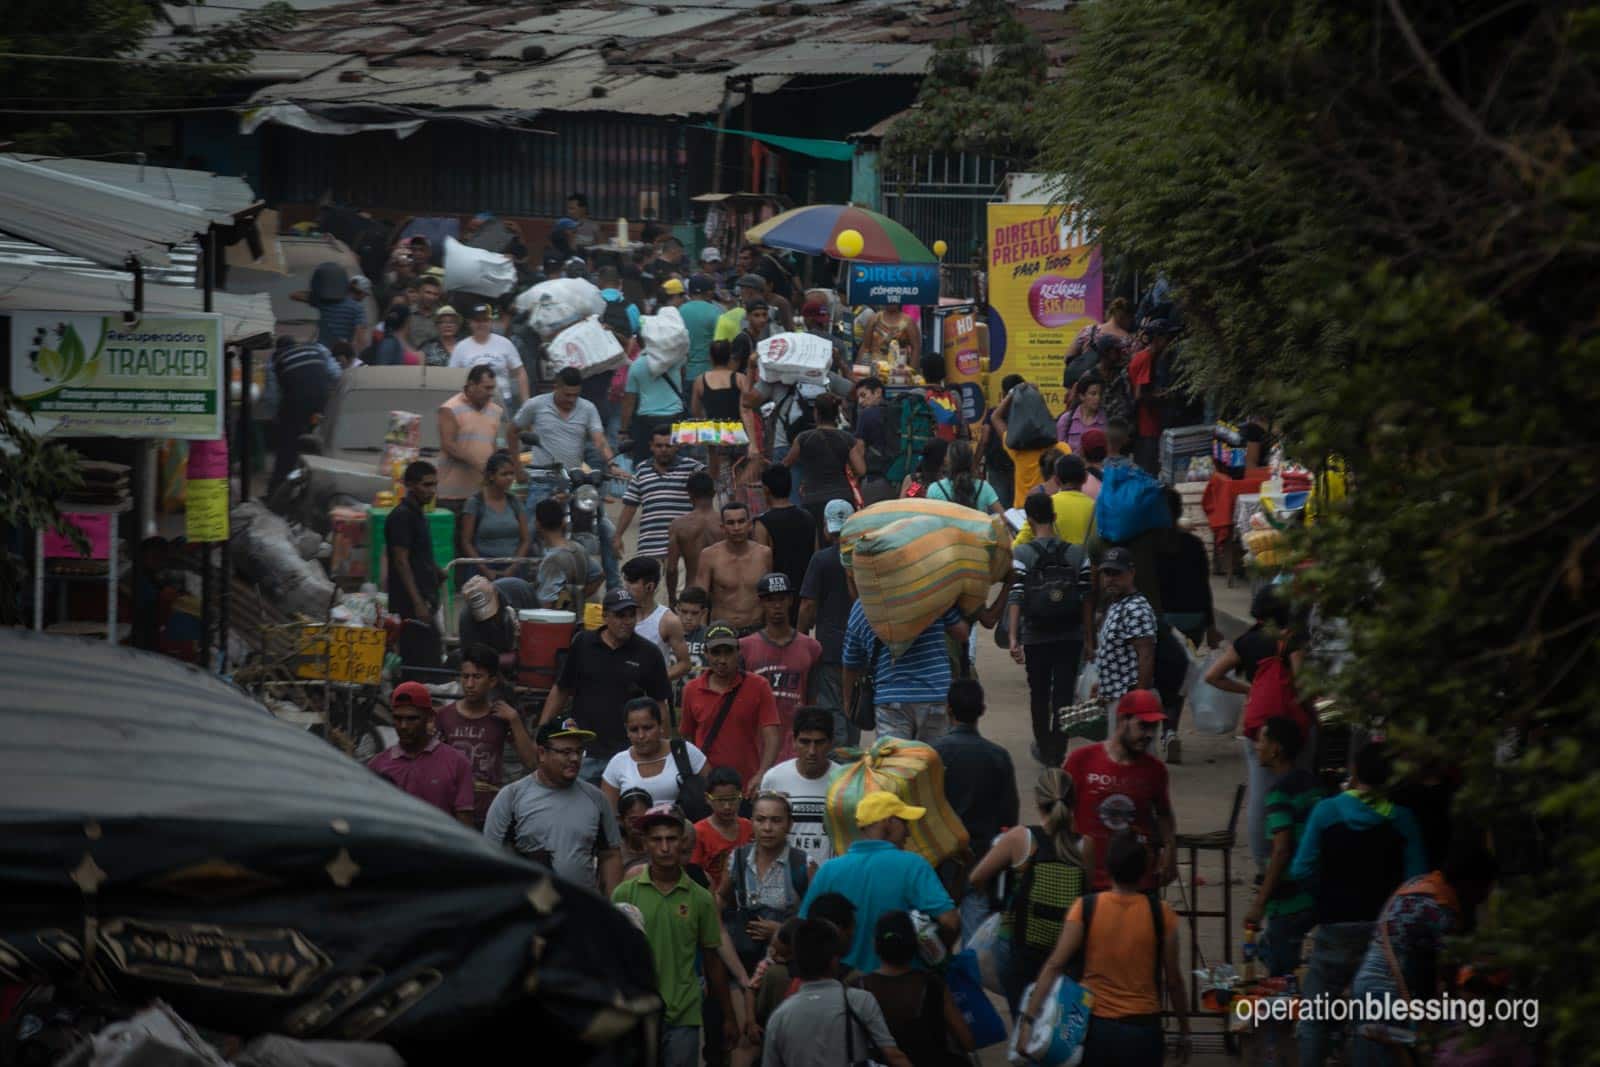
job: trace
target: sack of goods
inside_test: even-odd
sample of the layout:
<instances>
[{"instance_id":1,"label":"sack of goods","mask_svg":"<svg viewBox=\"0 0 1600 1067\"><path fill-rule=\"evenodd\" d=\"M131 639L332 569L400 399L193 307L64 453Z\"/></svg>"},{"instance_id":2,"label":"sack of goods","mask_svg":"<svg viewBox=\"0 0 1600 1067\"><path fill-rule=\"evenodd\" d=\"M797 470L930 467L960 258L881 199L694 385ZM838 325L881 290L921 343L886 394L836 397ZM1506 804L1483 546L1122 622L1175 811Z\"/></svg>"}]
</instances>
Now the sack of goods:
<instances>
[{"instance_id":1,"label":"sack of goods","mask_svg":"<svg viewBox=\"0 0 1600 1067\"><path fill-rule=\"evenodd\" d=\"M605 309L605 300L598 288L585 279L557 278L540 283L521 293L514 301L514 308L519 315L526 316L531 327L547 341L561 331L587 317L601 315Z\"/></svg>"},{"instance_id":2,"label":"sack of goods","mask_svg":"<svg viewBox=\"0 0 1600 1067\"><path fill-rule=\"evenodd\" d=\"M508 255L466 245L451 237L446 237L444 262L445 268L444 288L449 292L463 291L496 299L511 290L517 282L516 266Z\"/></svg>"},{"instance_id":3,"label":"sack of goods","mask_svg":"<svg viewBox=\"0 0 1600 1067\"><path fill-rule=\"evenodd\" d=\"M922 631L953 606L968 616L984 607L993 583L1003 580L1011 567L1011 540L1002 518L949 502L915 498L879 502L856 513L841 530L841 554L846 567L851 570L867 620L895 657L903 654Z\"/></svg>"},{"instance_id":4,"label":"sack of goods","mask_svg":"<svg viewBox=\"0 0 1600 1067\"><path fill-rule=\"evenodd\" d=\"M669 306L662 308L656 315L642 316L639 330L644 349L643 356L647 361L649 373L657 378L687 362L689 350L689 337L687 329L677 308Z\"/></svg>"},{"instance_id":5,"label":"sack of goods","mask_svg":"<svg viewBox=\"0 0 1600 1067\"><path fill-rule=\"evenodd\" d=\"M1056 443L1056 423L1039 389L1028 382L1014 388L1010 395L1011 404L1004 443L1009 449L1022 450L1054 447Z\"/></svg>"},{"instance_id":6,"label":"sack of goods","mask_svg":"<svg viewBox=\"0 0 1600 1067\"><path fill-rule=\"evenodd\" d=\"M780 333L757 344L760 380L774 384L807 384L826 385L833 361L833 345L829 339L819 335L800 333Z\"/></svg>"},{"instance_id":7,"label":"sack of goods","mask_svg":"<svg viewBox=\"0 0 1600 1067\"><path fill-rule=\"evenodd\" d=\"M576 368L584 378L612 371L626 362L625 352L613 333L601 325L597 317L591 316L561 331L548 345L547 354L553 370L558 372L568 367Z\"/></svg>"},{"instance_id":8,"label":"sack of goods","mask_svg":"<svg viewBox=\"0 0 1600 1067\"><path fill-rule=\"evenodd\" d=\"M1009 1063L1019 1065L1035 1065L1039 1067L1076 1067L1083 1059L1083 1043L1088 1027L1094 996L1089 990L1068 976L1060 976L1052 987L1030 1031L1027 1047L1018 1048L1022 1027L1017 1027L1012 1036L1008 1054ZM1028 984L1021 999L1026 1003L1032 998L1034 985Z\"/></svg>"},{"instance_id":9,"label":"sack of goods","mask_svg":"<svg viewBox=\"0 0 1600 1067\"><path fill-rule=\"evenodd\" d=\"M909 805L926 808L925 816L909 824L910 832L906 848L917 853L934 865L961 852L969 843L969 834L945 797L943 763L935 750L927 743L884 737L853 761L840 766L827 792L825 818L835 854L843 854L860 835L855 818L856 805L869 793L888 790Z\"/></svg>"},{"instance_id":10,"label":"sack of goods","mask_svg":"<svg viewBox=\"0 0 1600 1067\"><path fill-rule=\"evenodd\" d=\"M1114 544L1124 544L1148 530L1172 527L1173 521L1165 498L1163 484L1142 469L1130 465L1106 467L1102 476L1102 486L1094 511L1094 524L1101 538Z\"/></svg>"}]
</instances>

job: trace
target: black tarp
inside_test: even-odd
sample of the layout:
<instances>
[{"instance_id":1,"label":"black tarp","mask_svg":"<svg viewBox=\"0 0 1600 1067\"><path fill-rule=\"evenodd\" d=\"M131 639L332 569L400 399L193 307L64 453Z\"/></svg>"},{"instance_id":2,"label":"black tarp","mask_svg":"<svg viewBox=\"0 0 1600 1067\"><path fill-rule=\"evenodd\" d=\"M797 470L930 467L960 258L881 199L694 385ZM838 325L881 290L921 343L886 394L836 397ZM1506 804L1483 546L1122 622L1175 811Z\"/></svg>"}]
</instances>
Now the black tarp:
<instances>
[{"instance_id":1,"label":"black tarp","mask_svg":"<svg viewBox=\"0 0 1600 1067\"><path fill-rule=\"evenodd\" d=\"M116 998L136 1004L158 995L197 1025L235 1033L386 1041L415 1062L459 1062L520 1047L581 1065L607 1043L606 1062L628 1062L658 1004L648 946L634 927L608 903L487 842L436 809L409 797L324 742L275 718L229 684L169 659L86 641L3 630L0 646L0 983L87 978ZM82 962L86 930L94 930L91 959Z\"/></svg>"}]
</instances>

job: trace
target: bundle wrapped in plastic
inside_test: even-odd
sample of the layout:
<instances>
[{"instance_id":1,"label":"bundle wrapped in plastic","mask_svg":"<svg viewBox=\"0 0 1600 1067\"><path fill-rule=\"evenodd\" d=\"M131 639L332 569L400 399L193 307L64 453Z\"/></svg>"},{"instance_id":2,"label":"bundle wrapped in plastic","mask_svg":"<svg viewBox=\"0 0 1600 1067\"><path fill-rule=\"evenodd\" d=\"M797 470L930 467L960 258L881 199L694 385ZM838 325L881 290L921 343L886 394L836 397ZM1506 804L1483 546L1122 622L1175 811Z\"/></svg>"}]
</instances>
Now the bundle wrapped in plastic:
<instances>
[{"instance_id":1,"label":"bundle wrapped in plastic","mask_svg":"<svg viewBox=\"0 0 1600 1067\"><path fill-rule=\"evenodd\" d=\"M415 448L420 446L421 414L398 410L391 410L388 415L385 437L385 443L391 443Z\"/></svg>"},{"instance_id":2,"label":"bundle wrapped in plastic","mask_svg":"<svg viewBox=\"0 0 1600 1067\"><path fill-rule=\"evenodd\" d=\"M585 279L557 278L536 284L518 296L513 305L517 313L526 316L531 327L547 340L568 327L587 317L600 315L605 310L605 300L598 288Z\"/></svg>"},{"instance_id":3,"label":"bundle wrapped in plastic","mask_svg":"<svg viewBox=\"0 0 1600 1067\"><path fill-rule=\"evenodd\" d=\"M495 299L507 292L515 285L517 278L516 266L509 255L463 244L452 237L446 237L444 262L445 268L444 289L452 292L460 290Z\"/></svg>"},{"instance_id":4,"label":"bundle wrapped in plastic","mask_svg":"<svg viewBox=\"0 0 1600 1067\"><path fill-rule=\"evenodd\" d=\"M969 616L984 607L993 583L1003 580L1011 568L1011 538L1002 518L956 504L922 498L878 502L853 515L841 532L841 556L853 575L867 620L895 657L903 653L922 631L953 606Z\"/></svg>"},{"instance_id":5,"label":"bundle wrapped in plastic","mask_svg":"<svg viewBox=\"0 0 1600 1067\"><path fill-rule=\"evenodd\" d=\"M734 421L690 420L673 423L672 430L673 442L680 445L746 446L749 442L748 434L742 423Z\"/></svg>"},{"instance_id":6,"label":"bundle wrapped in plastic","mask_svg":"<svg viewBox=\"0 0 1600 1067\"><path fill-rule=\"evenodd\" d=\"M836 854L843 854L861 834L855 820L856 807L867 794L888 790L910 805L926 808L925 816L909 824L910 834L906 846L935 865L967 848L970 838L962 821L950 805L945 794L942 762L936 751L928 743L885 737L837 771L827 793L825 815L829 836Z\"/></svg>"},{"instance_id":7,"label":"bundle wrapped in plastic","mask_svg":"<svg viewBox=\"0 0 1600 1067\"><path fill-rule=\"evenodd\" d=\"M677 307L665 306L657 314L642 316L639 331L650 375L658 378L686 363L689 351L689 334Z\"/></svg>"},{"instance_id":8,"label":"bundle wrapped in plastic","mask_svg":"<svg viewBox=\"0 0 1600 1067\"><path fill-rule=\"evenodd\" d=\"M832 341L820 335L790 332L777 334L757 344L756 348L759 360L759 374L762 381L774 384L801 384L826 385L834 354Z\"/></svg>"},{"instance_id":9,"label":"bundle wrapped in plastic","mask_svg":"<svg viewBox=\"0 0 1600 1067\"><path fill-rule=\"evenodd\" d=\"M1084 1051L1083 1046L1095 997L1089 990L1068 976L1063 975L1056 980L1030 1030L1027 1047L1019 1047L1021 1026L1014 1031L1008 1050L1008 1062L1017 1065L1034 1065L1038 1067L1073 1067L1082 1062ZM1022 1000L1025 1004L1031 1000L1035 984L1030 983L1024 991Z\"/></svg>"},{"instance_id":10,"label":"bundle wrapped in plastic","mask_svg":"<svg viewBox=\"0 0 1600 1067\"><path fill-rule=\"evenodd\" d=\"M554 370L558 371L573 366L585 378L612 371L626 362L625 352L614 334L600 323L598 317L591 316L563 330L550 341L547 350L549 360Z\"/></svg>"},{"instance_id":11,"label":"bundle wrapped in plastic","mask_svg":"<svg viewBox=\"0 0 1600 1067\"><path fill-rule=\"evenodd\" d=\"M230 544L235 567L244 575L254 581L277 609L291 615L300 614L317 621L325 620L333 598L334 586L319 561L303 559L296 547L296 538L288 523L260 503L251 501L236 505L230 512Z\"/></svg>"}]
</instances>

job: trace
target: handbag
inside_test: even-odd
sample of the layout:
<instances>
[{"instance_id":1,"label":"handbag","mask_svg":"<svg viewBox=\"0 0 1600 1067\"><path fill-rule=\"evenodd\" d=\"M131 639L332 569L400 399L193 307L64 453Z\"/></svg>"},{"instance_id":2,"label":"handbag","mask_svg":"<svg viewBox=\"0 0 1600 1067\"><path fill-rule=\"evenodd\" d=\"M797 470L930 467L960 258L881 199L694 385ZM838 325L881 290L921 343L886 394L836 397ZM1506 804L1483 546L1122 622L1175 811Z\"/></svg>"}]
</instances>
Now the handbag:
<instances>
[{"instance_id":1,"label":"handbag","mask_svg":"<svg viewBox=\"0 0 1600 1067\"><path fill-rule=\"evenodd\" d=\"M848 991L841 982L841 995L844 1001L845 1015L847 1063L848 1067L881 1067L881 1052L873 1041L869 1030L859 1021L849 1003ZM863 1033L867 1035L867 1058L857 1059L855 1051L854 1032L857 1026L861 1027Z\"/></svg>"},{"instance_id":2,"label":"handbag","mask_svg":"<svg viewBox=\"0 0 1600 1067\"><path fill-rule=\"evenodd\" d=\"M687 752L687 743L680 738L671 740L669 747L676 767L678 791L677 804L688 819L697 822L710 816L711 810L706 797L706 785L704 777L692 771ZM724 706L708 738L714 738L716 729L721 726L722 718L732 703L725 698Z\"/></svg>"},{"instance_id":3,"label":"handbag","mask_svg":"<svg viewBox=\"0 0 1600 1067\"><path fill-rule=\"evenodd\" d=\"M877 659L884 647L882 640L875 637L865 671L858 679L851 706L850 718L853 724L863 731L876 730L876 715L875 674Z\"/></svg>"}]
</instances>

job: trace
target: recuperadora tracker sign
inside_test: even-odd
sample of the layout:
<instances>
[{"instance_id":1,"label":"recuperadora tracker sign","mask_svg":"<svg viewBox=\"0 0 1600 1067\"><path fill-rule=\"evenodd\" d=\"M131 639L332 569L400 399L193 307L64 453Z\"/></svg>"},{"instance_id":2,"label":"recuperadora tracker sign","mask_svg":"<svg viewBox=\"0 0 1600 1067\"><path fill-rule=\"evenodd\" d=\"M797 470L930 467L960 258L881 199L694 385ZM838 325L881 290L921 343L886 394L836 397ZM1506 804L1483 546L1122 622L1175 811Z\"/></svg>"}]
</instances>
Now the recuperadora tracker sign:
<instances>
[{"instance_id":1,"label":"recuperadora tracker sign","mask_svg":"<svg viewBox=\"0 0 1600 1067\"><path fill-rule=\"evenodd\" d=\"M848 268L846 302L853 305L896 305L929 306L939 303L940 273L938 264L879 264L851 263Z\"/></svg>"},{"instance_id":2,"label":"recuperadora tracker sign","mask_svg":"<svg viewBox=\"0 0 1600 1067\"><path fill-rule=\"evenodd\" d=\"M11 390L21 398L47 433L57 436L107 436L141 438L215 440L223 435L223 354L220 315L146 316L129 326L120 313L104 314L38 311L11 314Z\"/></svg>"}]
</instances>

